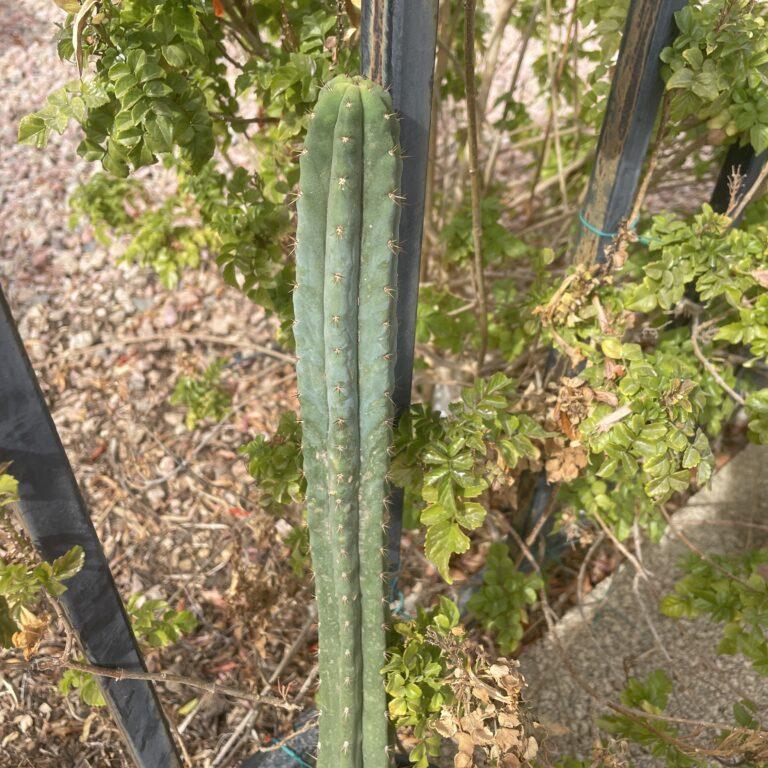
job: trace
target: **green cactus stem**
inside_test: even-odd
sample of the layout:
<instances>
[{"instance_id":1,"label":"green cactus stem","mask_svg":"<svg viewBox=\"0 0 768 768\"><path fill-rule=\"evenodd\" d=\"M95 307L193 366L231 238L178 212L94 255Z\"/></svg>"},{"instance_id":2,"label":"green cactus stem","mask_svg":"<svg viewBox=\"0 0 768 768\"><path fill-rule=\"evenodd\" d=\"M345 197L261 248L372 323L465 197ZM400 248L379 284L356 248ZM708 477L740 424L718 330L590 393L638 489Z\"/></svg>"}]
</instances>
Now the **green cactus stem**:
<instances>
[{"instance_id":1,"label":"green cactus stem","mask_svg":"<svg viewBox=\"0 0 768 768\"><path fill-rule=\"evenodd\" d=\"M397 234L399 222L401 160L398 143L399 128L388 94L378 85L362 78L340 76L328 83L318 99L301 160L297 242L297 282L294 293L298 386L302 413L304 466L307 483L307 510L319 621L320 719L319 768L385 768L390 764L386 699L380 670L384 663L386 611L384 549L386 482L391 435L395 312Z\"/></svg>"}]
</instances>

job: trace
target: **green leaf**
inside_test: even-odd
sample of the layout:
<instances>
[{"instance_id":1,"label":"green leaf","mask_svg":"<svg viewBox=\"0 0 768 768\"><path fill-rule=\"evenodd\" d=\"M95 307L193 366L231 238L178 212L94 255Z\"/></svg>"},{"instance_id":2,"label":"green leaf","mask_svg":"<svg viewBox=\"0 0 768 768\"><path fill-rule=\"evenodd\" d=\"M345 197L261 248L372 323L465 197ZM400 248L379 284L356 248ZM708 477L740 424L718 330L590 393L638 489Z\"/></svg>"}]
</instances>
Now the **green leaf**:
<instances>
[{"instance_id":1,"label":"green leaf","mask_svg":"<svg viewBox=\"0 0 768 768\"><path fill-rule=\"evenodd\" d=\"M12 647L12 636L20 630L12 618L9 605L5 597L0 594L0 647L7 648Z\"/></svg>"},{"instance_id":2,"label":"green leaf","mask_svg":"<svg viewBox=\"0 0 768 768\"><path fill-rule=\"evenodd\" d=\"M470 540L456 523L448 520L444 520L430 527L427 531L425 542L425 553L427 558L437 567L438 571L445 581L450 584L452 580L449 573L449 561L452 554L460 554L466 552L470 546Z\"/></svg>"},{"instance_id":3,"label":"green leaf","mask_svg":"<svg viewBox=\"0 0 768 768\"><path fill-rule=\"evenodd\" d=\"M718 86L717 77L714 72L708 72L704 71L697 74L694 79L692 86L692 91L699 97L708 101L715 101L718 97L720 92Z\"/></svg>"},{"instance_id":4,"label":"green leaf","mask_svg":"<svg viewBox=\"0 0 768 768\"><path fill-rule=\"evenodd\" d=\"M456 516L457 522L466 529L473 530L479 527L483 524L487 513L485 508L481 504L473 502L466 502L459 507Z\"/></svg>"},{"instance_id":5,"label":"green leaf","mask_svg":"<svg viewBox=\"0 0 768 768\"><path fill-rule=\"evenodd\" d=\"M694 70L698 71L702 66L704 59L704 55L698 47L691 47L682 52L682 56L691 66Z\"/></svg>"},{"instance_id":6,"label":"green leaf","mask_svg":"<svg viewBox=\"0 0 768 768\"><path fill-rule=\"evenodd\" d=\"M759 726L758 721L753 717L753 713L757 710L756 704L752 701L743 698L741 701L734 703L733 708L734 718L739 725L746 728L754 729Z\"/></svg>"},{"instance_id":7,"label":"green leaf","mask_svg":"<svg viewBox=\"0 0 768 768\"><path fill-rule=\"evenodd\" d=\"M756 153L761 153L768 148L768 125L762 124L756 124L751 127L749 135L750 137L750 142L755 150Z\"/></svg>"},{"instance_id":8,"label":"green leaf","mask_svg":"<svg viewBox=\"0 0 768 768\"><path fill-rule=\"evenodd\" d=\"M618 460L614 458L607 458L598 470L597 472L597 476L605 478L609 478L613 476L618 468L619 464Z\"/></svg>"},{"instance_id":9,"label":"green leaf","mask_svg":"<svg viewBox=\"0 0 768 768\"><path fill-rule=\"evenodd\" d=\"M81 546L76 545L64 555L56 559L52 564L52 573L54 577L60 580L65 580L70 578L77 574L82 568L84 563L84 552Z\"/></svg>"},{"instance_id":10,"label":"green leaf","mask_svg":"<svg viewBox=\"0 0 768 768\"><path fill-rule=\"evenodd\" d=\"M22 118L19 125L18 134L18 143L33 145L38 148L43 148L47 145L51 132L46 123L38 114L31 114Z\"/></svg>"},{"instance_id":11,"label":"green leaf","mask_svg":"<svg viewBox=\"0 0 768 768\"><path fill-rule=\"evenodd\" d=\"M184 46L177 44L170 44L162 47L161 50L163 56L170 65L177 68L184 67L188 60L187 54Z\"/></svg>"},{"instance_id":12,"label":"green leaf","mask_svg":"<svg viewBox=\"0 0 768 768\"><path fill-rule=\"evenodd\" d=\"M686 68L676 70L667 81L666 86L666 90L680 89L691 89L694 79L694 72Z\"/></svg>"},{"instance_id":13,"label":"green leaf","mask_svg":"<svg viewBox=\"0 0 768 768\"><path fill-rule=\"evenodd\" d=\"M601 342L601 347L604 354L608 357L614 359L620 359L622 356L622 345L620 340L614 337L608 337Z\"/></svg>"},{"instance_id":14,"label":"green leaf","mask_svg":"<svg viewBox=\"0 0 768 768\"><path fill-rule=\"evenodd\" d=\"M699 463L701 459L701 455L691 443L683 454L682 463L683 468L695 468Z\"/></svg>"},{"instance_id":15,"label":"green leaf","mask_svg":"<svg viewBox=\"0 0 768 768\"><path fill-rule=\"evenodd\" d=\"M88 705L96 708L105 706L106 702L95 678L89 675L89 678L79 690L83 702Z\"/></svg>"},{"instance_id":16,"label":"green leaf","mask_svg":"<svg viewBox=\"0 0 768 768\"><path fill-rule=\"evenodd\" d=\"M169 118L162 115L158 115L147 120L146 127L146 136L150 149L156 153L165 153L171 151L173 144L173 123Z\"/></svg>"},{"instance_id":17,"label":"green leaf","mask_svg":"<svg viewBox=\"0 0 768 768\"><path fill-rule=\"evenodd\" d=\"M424 525L429 527L452 518L452 513L439 504L431 504L422 511L420 517L420 522Z\"/></svg>"},{"instance_id":18,"label":"green leaf","mask_svg":"<svg viewBox=\"0 0 768 768\"><path fill-rule=\"evenodd\" d=\"M18 481L12 476L1 471L4 467L0 467L0 507L18 501Z\"/></svg>"},{"instance_id":19,"label":"green leaf","mask_svg":"<svg viewBox=\"0 0 768 768\"><path fill-rule=\"evenodd\" d=\"M682 618L689 615L689 611L688 602L679 595L673 593L665 596L661 601L659 607L661 613L671 618Z\"/></svg>"}]
</instances>

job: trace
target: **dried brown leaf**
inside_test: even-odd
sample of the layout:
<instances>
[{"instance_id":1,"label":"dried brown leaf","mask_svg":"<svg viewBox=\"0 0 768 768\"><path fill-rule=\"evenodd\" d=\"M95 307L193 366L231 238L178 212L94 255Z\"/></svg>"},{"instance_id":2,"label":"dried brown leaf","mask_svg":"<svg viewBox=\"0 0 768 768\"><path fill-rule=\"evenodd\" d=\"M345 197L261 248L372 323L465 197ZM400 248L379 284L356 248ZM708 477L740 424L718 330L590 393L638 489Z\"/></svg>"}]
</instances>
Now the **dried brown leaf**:
<instances>
[{"instance_id":1,"label":"dried brown leaf","mask_svg":"<svg viewBox=\"0 0 768 768\"><path fill-rule=\"evenodd\" d=\"M458 751L467 754L471 756L474 752L475 744L476 743L470 734L465 732L459 732L456 738Z\"/></svg>"},{"instance_id":2,"label":"dried brown leaf","mask_svg":"<svg viewBox=\"0 0 768 768\"><path fill-rule=\"evenodd\" d=\"M517 747L520 743L520 735L516 729L503 727L498 729L494 735L494 741L503 752L508 752Z\"/></svg>"}]
</instances>

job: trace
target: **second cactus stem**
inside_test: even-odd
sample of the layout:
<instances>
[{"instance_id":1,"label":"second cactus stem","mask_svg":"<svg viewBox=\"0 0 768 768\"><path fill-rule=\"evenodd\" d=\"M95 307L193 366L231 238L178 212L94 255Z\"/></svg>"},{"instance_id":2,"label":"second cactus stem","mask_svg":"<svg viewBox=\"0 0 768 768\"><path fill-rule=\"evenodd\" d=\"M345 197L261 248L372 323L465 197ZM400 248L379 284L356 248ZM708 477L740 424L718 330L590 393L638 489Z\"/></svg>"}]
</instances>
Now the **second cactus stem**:
<instances>
[{"instance_id":1,"label":"second cactus stem","mask_svg":"<svg viewBox=\"0 0 768 768\"><path fill-rule=\"evenodd\" d=\"M396 331L395 298L397 241L399 224L401 163L398 124L389 96L380 86L363 78L339 76L323 87L312 118L300 162L300 194L298 202L297 275L294 297L298 384L303 428L304 469L307 482L307 513L319 619L320 731L317 768L385 768L390 765L386 699L381 671L386 645L385 554L387 470L392 436L392 389Z\"/></svg>"}]
</instances>

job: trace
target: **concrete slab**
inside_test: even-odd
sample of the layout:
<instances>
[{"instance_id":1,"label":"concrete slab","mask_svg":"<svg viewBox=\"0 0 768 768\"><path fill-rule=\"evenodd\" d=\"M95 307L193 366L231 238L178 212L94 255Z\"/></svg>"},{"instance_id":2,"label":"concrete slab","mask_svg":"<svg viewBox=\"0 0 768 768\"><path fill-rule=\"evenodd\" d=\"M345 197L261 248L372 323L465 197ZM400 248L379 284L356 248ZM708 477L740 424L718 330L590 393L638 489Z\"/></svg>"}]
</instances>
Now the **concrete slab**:
<instances>
[{"instance_id":1,"label":"concrete slab","mask_svg":"<svg viewBox=\"0 0 768 768\"><path fill-rule=\"evenodd\" d=\"M644 676L655 668L663 668L675 682L675 692L667 713L675 716L732 723L732 704L742 698L754 699L763 713L768 712L768 679L757 674L743 657L718 656L714 650L720 637L720 626L706 620L676 621L662 616L657 608L660 598L669 592L680 575L678 562L689 550L670 529L658 545L646 544L642 564L654 575L646 583L637 577L635 568L627 562L586 596L583 610L571 609L555 627L559 644L550 636L526 651L520 659L528 685L527 698L544 723L557 725L563 734L550 741L551 754L587 757L598 733L595 721L604 711L600 703L589 696L569 672L568 665L603 698L617 700L629 676ZM676 527L700 549L711 554L735 553L767 545L768 535L742 523L768 523L768 447L748 446L715 476L710 487L696 494L673 518ZM639 759L637 766L659 766L658 759Z\"/></svg>"}]
</instances>

